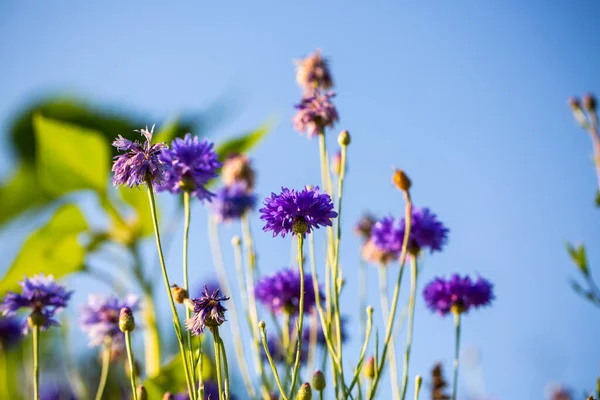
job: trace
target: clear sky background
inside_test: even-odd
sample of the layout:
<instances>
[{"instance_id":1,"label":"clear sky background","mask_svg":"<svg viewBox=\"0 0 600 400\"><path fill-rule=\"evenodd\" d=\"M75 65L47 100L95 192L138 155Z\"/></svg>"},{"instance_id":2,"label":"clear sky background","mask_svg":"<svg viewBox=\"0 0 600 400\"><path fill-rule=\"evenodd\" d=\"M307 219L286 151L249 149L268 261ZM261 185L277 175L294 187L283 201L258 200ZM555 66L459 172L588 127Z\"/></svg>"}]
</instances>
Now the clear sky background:
<instances>
[{"instance_id":1,"label":"clear sky background","mask_svg":"<svg viewBox=\"0 0 600 400\"><path fill-rule=\"evenodd\" d=\"M350 359L356 359L360 340L356 296L359 240L351 234L351 228L363 210L401 215L403 203L390 181L393 166L404 168L412 178L414 203L431 208L452 231L446 251L427 258L419 289L435 275L457 272L482 275L494 281L497 299L491 308L471 313L464 319L463 348L478 351L479 369L465 367L460 390L497 399L542 399L547 382L562 382L580 391L593 388L600 371L600 311L577 297L568 286L568 279L576 273L563 247L566 240L586 242L595 273L600 274L598 210L593 208L596 184L588 136L575 125L566 102L568 96L589 90L600 92L600 3L593 1L532 1L489 2L336 2L237 2L216 6L208 2L177 2L176 6L157 2L0 2L0 122L4 128L14 110L37 94L56 91L79 94L99 104L139 111L155 117L147 123L159 123L183 110L204 108L223 96L234 101L234 111L210 135L218 139L255 127L271 116L280 123L253 154L260 175L257 190L261 198L283 185L297 188L319 182L318 144L293 132L290 121L301 92L296 86L292 61L320 47L331 60L341 121L328 140L332 148L339 129L348 128L352 135L344 211L344 237L341 261L348 281L342 304L352 320ZM440 359L450 375L453 352L453 322L428 313L419 295L410 382L418 372L428 376L432 364ZM261 233L257 216L254 225L263 271L272 271L289 264L290 241ZM204 209L197 205L192 229L194 278L210 275ZM2 146L0 166L3 177L14 167L9 148ZM4 254L0 269L9 265L13 254L7 232L2 232ZM370 301L378 307L376 271L370 270ZM83 302L91 281L75 277L83 282L76 301ZM234 224L223 232L224 241L239 229ZM174 251L168 263L179 266L179 251ZM385 381L381 398L389 398L389 384ZM399 358L405 338L404 331L397 344ZM11 229L24 236L26 232L13 225Z\"/></svg>"}]
</instances>

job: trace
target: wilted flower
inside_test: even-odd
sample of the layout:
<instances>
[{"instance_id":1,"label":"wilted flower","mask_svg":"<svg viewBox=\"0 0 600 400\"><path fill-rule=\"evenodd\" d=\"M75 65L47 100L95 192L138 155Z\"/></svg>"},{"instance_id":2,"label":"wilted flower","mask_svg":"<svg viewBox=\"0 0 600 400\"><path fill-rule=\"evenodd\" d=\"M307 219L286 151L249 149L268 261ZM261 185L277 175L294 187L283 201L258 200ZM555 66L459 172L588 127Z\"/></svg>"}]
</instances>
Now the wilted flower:
<instances>
[{"instance_id":1,"label":"wilted flower","mask_svg":"<svg viewBox=\"0 0 600 400\"><path fill-rule=\"evenodd\" d=\"M298 314L300 298L300 286L301 288L300 273L295 269L283 269L272 275L264 277L256 283L255 290L255 295L257 300L272 311L277 314L283 311L293 315ZM304 274L304 313L310 313L314 306L316 301L311 274ZM322 299L323 294L319 293Z\"/></svg>"},{"instance_id":2,"label":"wilted flower","mask_svg":"<svg viewBox=\"0 0 600 400\"><path fill-rule=\"evenodd\" d=\"M316 50L314 53L301 60L296 62L297 68L297 73L296 78L299 85L306 91L310 91L316 88L328 89L333 86L333 81L329 69L327 60L321 56L320 50Z\"/></svg>"},{"instance_id":3,"label":"wilted flower","mask_svg":"<svg viewBox=\"0 0 600 400\"><path fill-rule=\"evenodd\" d=\"M89 295L88 300L88 304L83 306L81 310L81 327L83 331L87 333L90 346L96 346L104 344L109 338L113 346L122 348L124 341L124 335L119 328L119 316L121 308L128 307L135 312L139 307L139 299L134 295L129 294L122 300L114 296L104 297L96 295Z\"/></svg>"},{"instance_id":4,"label":"wilted flower","mask_svg":"<svg viewBox=\"0 0 600 400\"><path fill-rule=\"evenodd\" d=\"M235 183L245 183L248 190L252 190L254 188L255 180L255 172L251 165L250 159L245 154L233 154L225 159L221 172L221 177L225 185L229 186Z\"/></svg>"},{"instance_id":5,"label":"wilted flower","mask_svg":"<svg viewBox=\"0 0 600 400\"><path fill-rule=\"evenodd\" d=\"M322 133L326 127L333 127L338 120L339 116L336 108L330 99L336 95L332 92L321 94L317 89L311 94L306 96L294 107L298 110L293 118L293 122L294 128L301 134L307 134L309 138L316 136Z\"/></svg>"},{"instance_id":6,"label":"wilted flower","mask_svg":"<svg viewBox=\"0 0 600 400\"><path fill-rule=\"evenodd\" d=\"M453 274L449 280L438 277L428 284L423 291L424 298L429 309L441 315L446 315L451 311L457 313L466 313L471 308L477 308L488 305L494 298L493 291L493 285L487 280L480 277L474 283L468 276L462 277L457 274Z\"/></svg>"},{"instance_id":7,"label":"wilted flower","mask_svg":"<svg viewBox=\"0 0 600 400\"><path fill-rule=\"evenodd\" d=\"M186 328L198 337L202 333L205 327L211 328L220 326L225 320L224 314L227 309L220 303L223 301L229 300L229 297L219 295L220 289L217 289L210 293L207 286L205 285L203 294L198 298L190 300L194 308L193 310L194 314L191 318L186 321Z\"/></svg>"},{"instance_id":8,"label":"wilted flower","mask_svg":"<svg viewBox=\"0 0 600 400\"><path fill-rule=\"evenodd\" d=\"M160 185L164 179L165 167L159 158L159 154L167 147L164 143L151 144L154 127L150 130L147 128L136 131L143 135L147 140L143 144L138 141L131 141L120 136L111 144L118 150L126 153L114 157L114 161L112 171L114 172L113 181L114 186L126 185L130 187L138 186L148 180L154 185Z\"/></svg>"},{"instance_id":9,"label":"wilted flower","mask_svg":"<svg viewBox=\"0 0 600 400\"><path fill-rule=\"evenodd\" d=\"M449 231L428 208L413 208L411 212L411 228L409 237L408 249L413 255L424 249L428 248L430 252L441 251L447 240L447 236ZM393 217L385 217L374 225L371 235L371 238L380 250L398 255L400 254L402 248L405 231L405 219L403 218L397 224Z\"/></svg>"},{"instance_id":10,"label":"wilted flower","mask_svg":"<svg viewBox=\"0 0 600 400\"><path fill-rule=\"evenodd\" d=\"M259 210L261 214L260 219L265 221L264 231L272 231L274 236L281 234L282 238L288 233L297 234L311 233L313 229L322 226L332 226L331 219L337 217L338 214L333 210L333 204L329 195L325 193L320 193L318 187L311 189L305 188L299 192L282 187L282 192L278 195L272 193L270 197L265 198L264 203L264 207Z\"/></svg>"},{"instance_id":11,"label":"wilted flower","mask_svg":"<svg viewBox=\"0 0 600 400\"><path fill-rule=\"evenodd\" d=\"M16 318L12 317L0 317L0 351L9 349L15 345L19 342L22 336L22 325Z\"/></svg>"},{"instance_id":12,"label":"wilted flower","mask_svg":"<svg viewBox=\"0 0 600 400\"><path fill-rule=\"evenodd\" d=\"M0 313L5 316L13 316L21 308L29 308L33 314L39 315L42 320L41 328L44 330L53 325L59 325L59 323L54 317L57 312L66 307L67 303L71 296L72 292L67 291L63 286L55 282L52 275L46 276L42 273L31 278L25 277L23 281L19 282L22 288L22 293L8 292L0 305ZM24 333L29 332L29 325L24 323Z\"/></svg>"},{"instance_id":13,"label":"wilted flower","mask_svg":"<svg viewBox=\"0 0 600 400\"><path fill-rule=\"evenodd\" d=\"M220 221L227 222L236 219L240 219L246 212L250 211L254 208L256 201L256 196L248 191L245 183L239 182L241 183L235 183L229 186L225 186L218 190L214 199L211 205L212 212Z\"/></svg>"},{"instance_id":14,"label":"wilted flower","mask_svg":"<svg viewBox=\"0 0 600 400\"><path fill-rule=\"evenodd\" d=\"M160 154L160 159L165 165L165 178L159 190L167 190L173 193L179 193L182 191L189 191L191 195L201 200L210 200L214 194L207 190L205 186L209 181L217 176L217 171L221 166L216 153L213 148L214 144L206 139L200 141L197 136L192 137L188 132L184 138L176 138L172 141L171 148L165 148Z\"/></svg>"}]
</instances>

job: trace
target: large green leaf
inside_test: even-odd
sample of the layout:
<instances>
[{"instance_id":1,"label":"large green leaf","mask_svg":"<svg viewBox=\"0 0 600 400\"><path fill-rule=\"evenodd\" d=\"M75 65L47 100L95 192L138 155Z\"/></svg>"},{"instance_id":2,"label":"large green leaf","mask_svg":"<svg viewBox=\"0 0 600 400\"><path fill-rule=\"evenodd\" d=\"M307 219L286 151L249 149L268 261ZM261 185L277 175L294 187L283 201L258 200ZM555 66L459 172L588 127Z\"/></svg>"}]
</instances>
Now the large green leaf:
<instances>
[{"instance_id":1,"label":"large green leaf","mask_svg":"<svg viewBox=\"0 0 600 400\"><path fill-rule=\"evenodd\" d=\"M230 154L247 152L257 145L270 130L271 128L271 124L267 123L255 130L243 135L229 139L217 146L216 149L220 159L223 160Z\"/></svg>"},{"instance_id":2,"label":"large green leaf","mask_svg":"<svg viewBox=\"0 0 600 400\"><path fill-rule=\"evenodd\" d=\"M23 163L16 170L11 178L0 187L0 204L3 204L0 208L0 225L11 218L35 206L44 204L54 199L54 197L45 193L37 183L37 176L33 166Z\"/></svg>"},{"instance_id":3,"label":"large green leaf","mask_svg":"<svg viewBox=\"0 0 600 400\"><path fill-rule=\"evenodd\" d=\"M14 290L18 288L18 281L25 276L30 276L41 272L53 275L57 278L83 269L85 253L83 246L78 242L78 236L87 229L87 223L79 208L73 204L65 204L58 209L46 225L36 231L26 240L16 258L0 282L0 296L9 290Z\"/></svg>"},{"instance_id":4,"label":"large green leaf","mask_svg":"<svg viewBox=\"0 0 600 400\"><path fill-rule=\"evenodd\" d=\"M106 191L110 170L110 160L109 145L99 132L58 121L53 120L37 115L34 119L34 123L37 143L36 164L39 182L46 191L55 195L61 195L75 190L92 189L103 196Z\"/></svg>"}]
</instances>

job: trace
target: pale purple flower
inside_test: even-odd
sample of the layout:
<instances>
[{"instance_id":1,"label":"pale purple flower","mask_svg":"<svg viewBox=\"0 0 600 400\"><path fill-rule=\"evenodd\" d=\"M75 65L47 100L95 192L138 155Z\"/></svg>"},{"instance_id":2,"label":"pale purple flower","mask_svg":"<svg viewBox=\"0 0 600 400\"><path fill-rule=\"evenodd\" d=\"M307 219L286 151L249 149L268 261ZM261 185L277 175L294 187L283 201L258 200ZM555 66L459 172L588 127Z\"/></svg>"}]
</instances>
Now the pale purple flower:
<instances>
[{"instance_id":1,"label":"pale purple flower","mask_svg":"<svg viewBox=\"0 0 600 400\"><path fill-rule=\"evenodd\" d=\"M211 204L211 208L212 212L220 221L227 222L241 218L245 213L250 211L254 208L256 201L256 196L248 191L245 183L239 182L241 183L235 183L229 186L225 186L218 190Z\"/></svg>"},{"instance_id":2,"label":"pale purple flower","mask_svg":"<svg viewBox=\"0 0 600 400\"><path fill-rule=\"evenodd\" d=\"M194 307L194 315L186 321L186 328L198 337L202 333L205 327L211 328L220 326L224 322L226 321L224 314L227 309L220 304L223 301L229 300L229 297L219 295L220 289L216 289L211 294L205 284L203 293L200 298L190 299Z\"/></svg>"},{"instance_id":3,"label":"pale purple flower","mask_svg":"<svg viewBox=\"0 0 600 400\"><path fill-rule=\"evenodd\" d=\"M191 195L201 200L210 200L214 195L205 187L209 181L217 176L217 172L222 164L218 161L218 157L214 149L214 144L206 139L200 141L198 137L193 137L188 132L184 138L176 138L172 141L170 149L166 148L161 152L159 157L161 162L165 164L165 176L164 181L158 190L167 190L173 193L179 193L183 190L189 190Z\"/></svg>"},{"instance_id":4,"label":"pale purple flower","mask_svg":"<svg viewBox=\"0 0 600 400\"><path fill-rule=\"evenodd\" d=\"M425 287L423 293L426 304L431 311L436 312L441 315L445 315L452 311L457 312L464 313L468 312L470 308L477 308L488 305L494 300L493 285L487 280L481 277L474 281L468 276L462 277L458 274L454 274L448 279L437 277Z\"/></svg>"},{"instance_id":5,"label":"pale purple flower","mask_svg":"<svg viewBox=\"0 0 600 400\"><path fill-rule=\"evenodd\" d=\"M312 230L321 226L332 226L331 219L337 217L338 214L333 210L333 204L329 195L325 193L320 193L319 188L311 189L305 188L299 191L282 187L281 193L277 195L273 193L264 200L264 207L259 210L261 214L260 219L266 222L263 231L272 231L274 236L281 234L282 237L289 233L296 234L294 227L297 224L305 225L306 229L306 233L310 234Z\"/></svg>"},{"instance_id":6,"label":"pale purple flower","mask_svg":"<svg viewBox=\"0 0 600 400\"><path fill-rule=\"evenodd\" d=\"M127 307L134 311L139 310L139 300L137 296L129 294L122 301L115 296L105 297L94 295L89 295L88 300L88 304L83 306L81 310L81 329L88 334L89 342L90 346L96 346L104 344L109 338L114 346L123 346L124 342L124 334L119 328L119 315L122 308Z\"/></svg>"},{"instance_id":7,"label":"pale purple flower","mask_svg":"<svg viewBox=\"0 0 600 400\"><path fill-rule=\"evenodd\" d=\"M320 91L316 90L313 93L306 95L296 107L297 111L293 119L294 129L303 134L307 134L309 138L316 136L324 132L325 127L333 127L338 120L339 116L336 108L330 99L336 95L333 91L322 95Z\"/></svg>"},{"instance_id":8,"label":"pale purple flower","mask_svg":"<svg viewBox=\"0 0 600 400\"><path fill-rule=\"evenodd\" d=\"M298 314L300 299L300 289L301 285L300 274L297 269L283 269L271 275L264 277L257 282L255 286L255 296L258 301L276 314L284 312L294 315ZM311 274L304 274L304 313L310 313L315 305L316 299ZM319 292L321 298L324 296Z\"/></svg>"},{"instance_id":9,"label":"pale purple flower","mask_svg":"<svg viewBox=\"0 0 600 400\"><path fill-rule=\"evenodd\" d=\"M316 50L314 53L301 60L296 62L297 68L296 80L302 89L307 92L317 88L328 89L333 86L333 81L329 69L327 60L321 56L320 50Z\"/></svg>"},{"instance_id":10,"label":"pale purple flower","mask_svg":"<svg viewBox=\"0 0 600 400\"><path fill-rule=\"evenodd\" d=\"M149 181L156 186L161 184L163 180L165 171L165 165L159 160L159 155L166 147L164 143L151 144L154 126L149 130L147 128L136 131L145 137L146 140L143 144L138 141L131 141L119 135L118 138L111 144L118 150L126 153L115 156L112 171L114 172L113 181L114 186L126 185L130 187L138 186Z\"/></svg>"}]
</instances>

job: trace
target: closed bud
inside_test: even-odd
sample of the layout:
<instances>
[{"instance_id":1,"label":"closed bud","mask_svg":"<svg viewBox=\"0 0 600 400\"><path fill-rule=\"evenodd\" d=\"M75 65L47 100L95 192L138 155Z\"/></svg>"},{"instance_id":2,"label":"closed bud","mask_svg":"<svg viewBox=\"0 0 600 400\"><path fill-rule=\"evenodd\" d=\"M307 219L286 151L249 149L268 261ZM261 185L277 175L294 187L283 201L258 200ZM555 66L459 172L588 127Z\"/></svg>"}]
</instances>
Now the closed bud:
<instances>
[{"instance_id":1,"label":"closed bud","mask_svg":"<svg viewBox=\"0 0 600 400\"><path fill-rule=\"evenodd\" d=\"M340 176L342 166L341 165L341 152L337 151L331 158L330 164L331 166L331 172L336 175Z\"/></svg>"},{"instance_id":2,"label":"closed bud","mask_svg":"<svg viewBox=\"0 0 600 400\"><path fill-rule=\"evenodd\" d=\"M139 385L136 390L138 400L148 400L148 395L146 390L144 386L143 385Z\"/></svg>"},{"instance_id":3,"label":"closed bud","mask_svg":"<svg viewBox=\"0 0 600 400\"><path fill-rule=\"evenodd\" d=\"M404 192L408 192L411 186L411 182L407 175L405 174L403 170L397 169L396 169L394 174L393 177L393 182L399 190L403 191Z\"/></svg>"},{"instance_id":4,"label":"closed bud","mask_svg":"<svg viewBox=\"0 0 600 400\"><path fill-rule=\"evenodd\" d=\"M590 93L586 93L582 98L581 104L585 110L591 113L596 111L597 104L596 99L594 95Z\"/></svg>"},{"instance_id":5,"label":"closed bud","mask_svg":"<svg viewBox=\"0 0 600 400\"><path fill-rule=\"evenodd\" d=\"M46 323L47 319L45 315L39 310L34 310L29 316L27 319L28 325L33 328L34 327L40 327L44 325Z\"/></svg>"},{"instance_id":6,"label":"closed bud","mask_svg":"<svg viewBox=\"0 0 600 400\"><path fill-rule=\"evenodd\" d=\"M346 146L350 144L351 140L351 138L349 133L347 130L343 130L339 135L338 138L338 142L340 146Z\"/></svg>"},{"instance_id":7,"label":"closed bud","mask_svg":"<svg viewBox=\"0 0 600 400\"><path fill-rule=\"evenodd\" d=\"M319 370L318 370L313 374L312 381L312 385L314 389L320 392L321 391L326 387L326 383L324 374Z\"/></svg>"},{"instance_id":8,"label":"closed bud","mask_svg":"<svg viewBox=\"0 0 600 400\"><path fill-rule=\"evenodd\" d=\"M373 379L375 376L375 361L374 357L370 357L366 362L363 371L364 375L369 379Z\"/></svg>"},{"instance_id":9,"label":"closed bud","mask_svg":"<svg viewBox=\"0 0 600 400\"><path fill-rule=\"evenodd\" d=\"M569 106L574 110L580 109L581 107L581 105L579 99L576 97L569 97L568 102Z\"/></svg>"},{"instance_id":10,"label":"closed bud","mask_svg":"<svg viewBox=\"0 0 600 400\"><path fill-rule=\"evenodd\" d=\"M174 301L179 304L183 304L184 302L188 297L187 291L183 288L180 287L175 284L172 287L171 291L173 296Z\"/></svg>"},{"instance_id":11,"label":"closed bud","mask_svg":"<svg viewBox=\"0 0 600 400\"><path fill-rule=\"evenodd\" d=\"M236 246L240 246L241 242L241 241L240 237L236 235L237 236L233 236L231 240L232 245L238 247Z\"/></svg>"},{"instance_id":12,"label":"closed bud","mask_svg":"<svg viewBox=\"0 0 600 400\"><path fill-rule=\"evenodd\" d=\"M175 396L170 392L167 392L163 394L162 400L175 400Z\"/></svg>"},{"instance_id":13,"label":"closed bud","mask_svg":"<svg viewBox=\"0 0 600 400\"><path fill-rule=\"evenodd\" d=\"M233 154L226 158L221 169L221 176L223 181L226 186L230 186L236 183L244 183L249 191L254 187L255 181L255 172L248 157L242 154Z\"/></svg>"},{"instance_id":14,"label":"closed bud","mask_svg":"<svg viewBox=\"0 0 600 400\"><path fill-rule=\"evenodd\" d=\"M264 320L260 320L262 321L259 321L259 328L262 330L264 330L266 326L266 324Z\"/></svg>"},{"instance_id":15,"label":"closed bud","mask_svg":"<svg viewBox=\"0 0 600 400\"><path fill-rule=\"evenodd\" d=\"M119 322L119 327L122 332L132 332L135 328L135 322L132 311L129 307L124 307L120 309Z\"/></svg>"},{"instance_id":16,"label":"closed bud","mask_svg":"<svg viewBox=\"0 0 600 400\"><path fill-rule=\"evenodd\" d=\"M297 393L296 400L312 400L312 391L311 387L309 383L304 383L300 388Z\"/></svg>"},{"instance_id":17,"label":"closed bud","mask_svg":"<svg viewBox=\"0 0 600 400\"><path fill-rule=\"evenodd\" d=\"M415 379L416 390L418 391L420 388L422 384L422 380L423 382L421 375L417 375Z\"/></svg>"}]
</instances>

